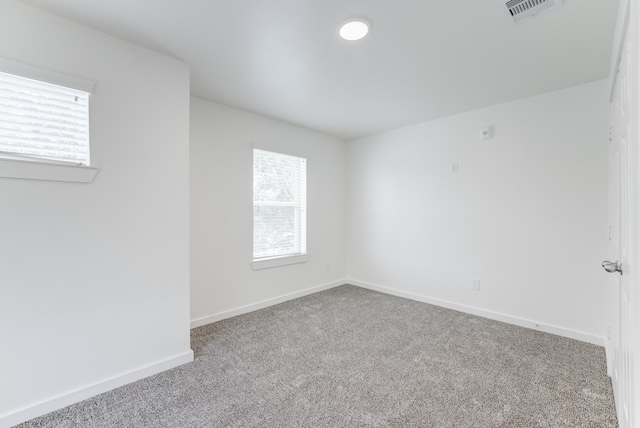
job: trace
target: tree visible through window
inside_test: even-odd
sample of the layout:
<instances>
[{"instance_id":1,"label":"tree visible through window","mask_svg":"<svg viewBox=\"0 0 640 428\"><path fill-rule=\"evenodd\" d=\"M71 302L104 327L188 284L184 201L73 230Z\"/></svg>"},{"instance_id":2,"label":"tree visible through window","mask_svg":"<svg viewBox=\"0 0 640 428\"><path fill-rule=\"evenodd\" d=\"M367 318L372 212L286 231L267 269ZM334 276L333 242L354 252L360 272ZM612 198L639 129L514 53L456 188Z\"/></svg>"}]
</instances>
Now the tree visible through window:
<instances>
[{"instance_id":1,"label":"tree visible through window","mask_svg":"<svg viewBox=\"0 0 640 428\"><path fill-rule=\"evenodd\" d=\"M302 254L306 254L306 159L299 157L261 150L253 149L253 260Z\"/></svg>"}]
</instances>

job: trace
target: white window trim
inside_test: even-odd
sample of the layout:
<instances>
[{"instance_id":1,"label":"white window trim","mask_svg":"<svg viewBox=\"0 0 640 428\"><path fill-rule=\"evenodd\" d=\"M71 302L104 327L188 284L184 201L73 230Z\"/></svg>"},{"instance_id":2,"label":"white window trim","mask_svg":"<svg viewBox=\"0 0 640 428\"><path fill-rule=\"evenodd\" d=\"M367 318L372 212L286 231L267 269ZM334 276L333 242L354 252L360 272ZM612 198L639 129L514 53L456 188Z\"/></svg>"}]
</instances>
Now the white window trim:
<instances>
[{"instance_id":1,"label":"white window trim","mask_svg":"<svg viewBox=\"0 0 640 428\"><path fill-rule=\"evenodd\" d=\"M95 85L92 81L68 75L50 70L21 63L9 60L4 58L0 58L0 71L7 73L45 82L70 88L90 93L92 93Z\"/></svg>"},{"instance_id":2,"label":"white window trim","mask_svg":"<svg viewBox=\"0 0 640 428\"><path fill-rule=\"evenodd\" d=\"M69 164L65 165L59 162L51 162L44 160L32 160L12 159L4 157L0 159L0 178L6 178L53 181L85 183L91 183L98 172L98 168L89 166ZM28 78L92 93L95 85L92 81L13 61L0 57L0 71Z\"/></svg>"},{"instance_id":3,"label":"white window trim","mask_svg":"<svg viewBox=\"0 0 640 428\"><path fill-rule=\"evenodd\" d=\"M98 171L98 168L88 166L70 165L63 165L59 163L54 163L35 161L28 161L13 159L4 159L0 158L0 178L24 179L33 180L56 181L64 182L91 183Z\"/></svg>"},{"instance_id":4,"label":"white window trim","mask_svg":"<svg viewBox=\"0 0 640 428\"><path fill-rule=\"evenodd\" d=\"M254 260L251 264L253 271L260 270L276 267L301 263L306 263L309 259L309 253L300 254L285 256L281 256L270 258L260 259Z\"/></svg>"}]
</instances>

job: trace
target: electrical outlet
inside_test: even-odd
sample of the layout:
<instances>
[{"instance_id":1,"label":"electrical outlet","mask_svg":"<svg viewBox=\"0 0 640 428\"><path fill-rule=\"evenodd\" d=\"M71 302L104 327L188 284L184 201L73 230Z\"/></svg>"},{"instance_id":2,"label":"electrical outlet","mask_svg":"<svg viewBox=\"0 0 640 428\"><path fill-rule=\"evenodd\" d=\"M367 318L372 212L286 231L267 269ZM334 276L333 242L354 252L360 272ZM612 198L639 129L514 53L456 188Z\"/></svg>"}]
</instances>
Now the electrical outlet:
<instances>
[{"instance_id":1,"label":"electrical outlet","mask_svg":"<svg viewBox=\"0 0 640 428\"><path fill-rule=\"evenodd\" d=\"M331 263L326 263L326 271L331 271Z\"/></svg>"},{"instance_id":2,"label":"electrical outlet","mask_svg":"<svg viewBox=\"0 0 640 428\"><path fill-rule=\"evenodd\" d=\"M471 282L471 289L474 291L480 291L480 280L478 279L472 279Z\"/></svg>"},{"instance_id":3,"label":"electrical outlet","mask_svg":"<svg viewBox=\"0 0 640 428\"><path fill-rule=\"evenodd\" d=\"M459 167L457 162L452 164L451 171L453 174L457 174L459 171Z\"/></svg>"},{"instance_id":4,"label":"electrical outlet","mask_svg":"<svg viewBox=\"0 0 640 428\"><path fill-rule=\"evenodd\" d=\"M611 326L607 326L607 328L606 335L608 340L611 340Z\"/></svg>"}]
</instances>

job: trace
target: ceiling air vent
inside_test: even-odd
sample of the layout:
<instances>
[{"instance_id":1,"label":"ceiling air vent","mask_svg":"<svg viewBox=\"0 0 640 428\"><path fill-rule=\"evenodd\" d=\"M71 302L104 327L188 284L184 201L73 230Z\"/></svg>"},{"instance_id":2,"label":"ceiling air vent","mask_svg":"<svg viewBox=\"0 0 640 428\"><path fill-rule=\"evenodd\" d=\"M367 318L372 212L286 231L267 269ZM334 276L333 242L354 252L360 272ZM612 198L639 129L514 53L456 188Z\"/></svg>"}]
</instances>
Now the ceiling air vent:
<instances>
[{"instance_id":1,"label":"ceiling air vent","mask_svg":"<svg viewBox=\"0 0 640 428\"><path fill-rule=\"evenodd\" d=\"M504 4L510 17L516 22L536 16L539 13L545 10L561 6L562 2L561 0L512 0L504 2L502 3Z\"/></svg>"}]
</instances>

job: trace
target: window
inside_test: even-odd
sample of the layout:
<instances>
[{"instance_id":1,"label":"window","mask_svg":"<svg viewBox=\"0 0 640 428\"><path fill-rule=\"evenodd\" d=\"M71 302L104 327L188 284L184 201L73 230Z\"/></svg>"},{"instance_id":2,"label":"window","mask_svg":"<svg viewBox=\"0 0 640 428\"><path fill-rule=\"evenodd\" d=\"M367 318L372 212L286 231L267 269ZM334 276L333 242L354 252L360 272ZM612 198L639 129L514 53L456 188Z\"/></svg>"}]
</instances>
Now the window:
<instances>
[{"instance_id":1,"label":"window","mask_svg":"<svg viewBox=\"0 0 640 428\"><path fill-rule=\"evenodd\" d=\"M36 160L69 165L89 165L89 93L84 91L0 71L0 156L3 158L29 160Z\"/></svg>"},{"instance_id":2,"label":"window","mask_svg":"<svg viewBox=\"0 0 640 428\"><path fill-rule=\"evenodd\" d=\"M254 149L253 154L253 257L254 261L266 260L281 257L306 255L306 159L302 158L258 149Z\"/></svg>"}]
</instances>

